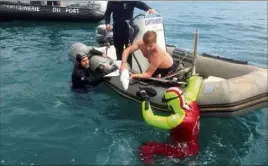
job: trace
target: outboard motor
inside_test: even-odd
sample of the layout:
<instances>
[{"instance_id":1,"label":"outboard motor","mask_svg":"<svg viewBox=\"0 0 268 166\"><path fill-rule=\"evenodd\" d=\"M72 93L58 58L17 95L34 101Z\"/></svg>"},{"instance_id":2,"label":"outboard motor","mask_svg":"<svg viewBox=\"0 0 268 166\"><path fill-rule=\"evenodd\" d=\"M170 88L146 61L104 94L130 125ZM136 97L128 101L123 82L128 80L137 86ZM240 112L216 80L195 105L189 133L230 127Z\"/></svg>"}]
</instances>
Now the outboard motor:
<instances>
[{"instance_id":1,"label":"outboard motor","mask_svg":"<svg viewBox=\"0 0 268 166\"><path fill-rule=\"evenodd\" d=\"M97 55L92 55L94 56L88 57L90 58L89 61L89 65L91 70L95 72L99 72L97 71L100 70L107 74L111 72L116 70L118 68L116 64L115 65L114 61L106 57L101 56Z\"/></svg>"},{"instance_id":2,"label":"outboard motor","mask_svg":"<svg viewBox=\"0 0 268 166\"><path fill-rule=\"evenodd\" d=\"M72 45L69 50L68 53L69 56L72 61L75 62L76 60L76 55L79 53L87 54L89 51L93 49L93 47L87 46L82 43L78 42L73 44Z\"/></svg>"},{"instance_id":3,"label":"outboard motor","mask_svg":"<svg viewBox=\"0 0 268 166\"><path fill-rule=\"evenodd\" d=\"M106 27L105 26L107 25L103 24L101 25L99 25L96 30L96 36L95 38L98 44L102 47L102 46L106 46L107 44L112 45L113 45L113 32L111 31L106 31Z\"/></svg>"},{"instance_id":4,"label":"outboard motor","mask_svg":"<svg viewBox=\"0 0 268 166\"><path fill-rule=\"evenodd\" d=\"M93 47L84 45L83 43L74 43L71 47L68 53L74 63L76 60L76 55L79 54L87 54L89 59L89 66L91 70L91 71L96 72L100 69L105 73L109 73L117 69L117 65L115 63L111 58L105 57L102 56L103 52Z\"/></svg>"}]
</instances>

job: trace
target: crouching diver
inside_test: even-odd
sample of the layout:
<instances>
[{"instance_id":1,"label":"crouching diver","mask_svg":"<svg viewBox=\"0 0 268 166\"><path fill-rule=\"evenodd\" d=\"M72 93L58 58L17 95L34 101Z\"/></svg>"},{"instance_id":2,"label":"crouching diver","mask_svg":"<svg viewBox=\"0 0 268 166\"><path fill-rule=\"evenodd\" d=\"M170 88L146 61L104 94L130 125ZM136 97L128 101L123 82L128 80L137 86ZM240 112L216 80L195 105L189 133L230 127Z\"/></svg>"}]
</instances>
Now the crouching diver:
<instances>
[{"instance_id":1,"label":"crouching diver","mask_svg":"<svg viewBox=\"0 0 268 166\"><path fill-rule=\"evenodd\" d=\"M166 102L169 110L173 113L168 116L164 116L154 115L150 105L150 97L154 96L151 91L155 89L146 90L142 89L137 92L137 96L141 99L142 111L143 117L147 124L160 128L166 129L170 130L170 144L151 142L145 143L140 146L140 154L143 161L147 164L151 164L153 159L154 155L160 155L177 158L183 159L190 156L196 157L199 151L198 137L199 131L199 122L200 114L198 106L196 101L199 91L201 84L201 78L197 76L193 76L188 79L188 87L184 95L182 91L177 87L171 87L166 90L162 99L162 102Z\"/></svg>"},{"instance_id":2,"label":"crouching diver","mask_svg":"<svg viewBox=\"0 0 268 166\"><path fill-rule=\"evenodd\" d=\"M97 50L92 50L87 54L81 52L76 55L76 63L73 70L72 75L72 88L79 91L86 91L91 87L99 85L105 79L110 79L108 78L103 77L104 75L113 71L116 69L116 65L106 64L96 64L98 62L93 57L94 55L99 56L104 59L104 57L101 57L103 53ZM95 63L94 66L96 66L93 74L93 72L92 68L93 64L89 62L92 61Z\"/></svg>"}]
</instances>

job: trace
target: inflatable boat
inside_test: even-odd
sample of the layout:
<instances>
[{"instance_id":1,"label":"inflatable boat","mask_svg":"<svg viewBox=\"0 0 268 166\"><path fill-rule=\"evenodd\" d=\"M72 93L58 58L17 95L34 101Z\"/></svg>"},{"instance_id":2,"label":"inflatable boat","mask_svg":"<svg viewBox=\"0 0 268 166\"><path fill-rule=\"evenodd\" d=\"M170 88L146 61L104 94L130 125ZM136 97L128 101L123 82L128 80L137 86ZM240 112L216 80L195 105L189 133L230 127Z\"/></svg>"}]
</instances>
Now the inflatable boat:
<instances>
[{"instance_id":1,"label":"inflatable boat","mask_svg":"<svg viewBox=\"0 0 268 166\"><path fill-rule=\"evenodd\" d=\"M0 20L19 20L50 21L61 21L84 22L99 22L104 18L104 14L107 6L107 1L87 1L84 3L71 3L59 1L19 1L0 1Z\"/></svg>"},{"instance_id":2,"label":"inflatable boat","mask_svg":"<svg viewBox=\"0 0 268 166\"><path fill-rule=\"evenodd\" d=\"M198 54L194 57L194 52L185 50L165 43L163 20L161 16L153 17L144 16L144 18L135 17L135 23L140 28L134 40L141 39L146 30L155 30L158 36L157 41L174 59L179 65L178 71L168 76L161 78L152 78L144 80L130 80L128 89L125 91L118 75L112 76L108 79L104 81L106 85L119 94L129 99L141 103L136 95L140 88L146 87L155 89L158 94L150 99L151 105L154 109L161 111L168 111L166 104L161 100L165 90L170 87L177 86L184 90L187 89L188 80L193 74L202 77L202 83L200 88L194 88L198 93L197 103L198 103L202 116L223 117L230 117L243 114L249 111L257 110L261 108L267 107L268 100L267 77L268 68L262 68L250 65L245 61L241 61L214 56L206 54ZM95 47L93 46L87 46L82 43L74 43L69 50L69 56L73 61L78 52L82 52L86 53L92 49L96 49L103 52L103 57L97 57L90 59L91 63L91 69L94 71L98 65L106 63L115 63L119 68L120 62L116 60L115 49L112 44L112 32L106 33L104 29L104 25L100 25L97 29L96 39L99 45ZM148 62L138 49L132 56L132 65L131 72L138 73L144 72L148 66ZM106 61L102 59L107 56ZM106 41L106 46L104 41Z\"/></svg>"}]
</instances>

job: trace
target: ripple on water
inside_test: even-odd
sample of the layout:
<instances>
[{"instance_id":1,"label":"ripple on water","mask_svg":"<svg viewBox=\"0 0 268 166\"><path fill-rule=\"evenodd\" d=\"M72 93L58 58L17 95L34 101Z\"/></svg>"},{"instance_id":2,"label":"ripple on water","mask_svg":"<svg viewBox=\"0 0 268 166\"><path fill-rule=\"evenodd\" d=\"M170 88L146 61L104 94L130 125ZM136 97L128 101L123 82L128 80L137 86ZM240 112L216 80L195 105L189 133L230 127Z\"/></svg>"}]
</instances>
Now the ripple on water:
<instances>
[{"instance_id":1,"label":"ripple on water","mask_svg":"<svg viewBox=\"0 0 268 166\"><path fill-rule=\"evenodd\" d=\"M122 98L102 85L86 94L79 94L70 90L70 74L72 70L72 64L67 57L68 48L75 42L82 42L89 45L95 44L95 29L98 24L63 23L41 22L17 22L0 23L1 32L0 81L1 86L0 90L1 100L0 104L1 146L0 150L1 164L30 165L66 164L73 165L104 164L108 165L113 164L142 164L138 154L138 148L142 143L152 140L163 142L168 141L168 131L158 129L148 125L144 121L140 113L140 106ZM150 2L154 8L159 9L165 20L166 39L168 43L192 51L194 33L197 28L200 34L199 51L221 56L249 61L253 64L267 66L267 21L267 10L262 3L234 2L207 2L202 3L192 2L175 2L171 4L164 2ZM201 149L197 161L187 160L185 161L162 157L156 157L155 164L168 165L182 164L187 165L243 164L248 165L267 164L267 151L264 147L267 143L267 109L254 112L238 118L228 119L201 119L200 143Z\"/></svg>"}]
</instances>

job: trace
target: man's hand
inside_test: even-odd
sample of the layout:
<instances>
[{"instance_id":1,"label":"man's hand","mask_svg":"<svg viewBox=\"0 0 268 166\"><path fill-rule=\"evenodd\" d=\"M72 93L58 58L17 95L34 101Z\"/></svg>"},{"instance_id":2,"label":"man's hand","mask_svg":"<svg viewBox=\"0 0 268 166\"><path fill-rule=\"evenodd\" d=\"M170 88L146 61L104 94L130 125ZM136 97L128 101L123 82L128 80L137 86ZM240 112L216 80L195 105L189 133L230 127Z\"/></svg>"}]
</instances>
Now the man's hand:
<instances>
[{"instance_id":1,"label":"man's hand","mask_svg":"<svg viewBox=\"0 0 268 166\"><path fill-rule=\"evenodd\" d=\"M130 74L130 79L131 79L135 78L135 74L131 73Z\"/></svg>"},{"instance_id":2,"label":"man's hand","mask_svg":"<svg viewBox=\"0 0 268 166\"><path fill-rule=\"evenodd\" d=\"M106 24L106 31L111 31L112 28L110 24Z\"/></svg>"},{"instance_id":3,"label":"man's hand","mask_svg":"<svg viewBox=\"0 0 268 166\"><path fill-rule=\"evenodd\" d=\"M150 9L148 10L149 14L155 14L157 12L153 9Z\"/></svg>"},{"instance_id":4,"label":"man's hand","mask_svg":"<svg viewBox=\"0 0 268 166\"><path fill-rule=\"evenodd\" d=\"M122 70L127 68L127 62L124 62L122 61L119 71L121 72Z\"/></svg>"}]
</instances>

